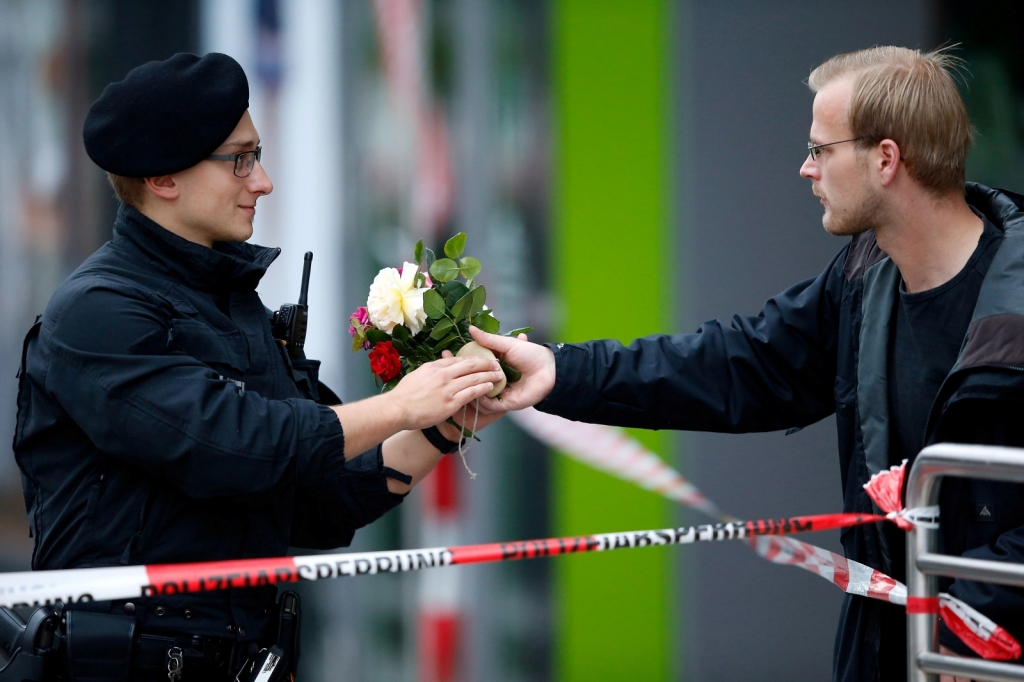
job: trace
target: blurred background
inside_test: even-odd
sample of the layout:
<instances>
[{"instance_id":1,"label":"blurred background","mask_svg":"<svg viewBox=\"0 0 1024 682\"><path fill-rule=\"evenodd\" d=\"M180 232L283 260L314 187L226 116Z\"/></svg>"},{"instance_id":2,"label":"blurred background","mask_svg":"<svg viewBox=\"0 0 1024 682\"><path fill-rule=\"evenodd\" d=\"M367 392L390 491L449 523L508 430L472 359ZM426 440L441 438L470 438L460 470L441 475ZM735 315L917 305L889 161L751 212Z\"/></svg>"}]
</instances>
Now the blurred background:
<instances>
[{"instance_id":1,"label":"blurred background","mask_svg":"<svg viewBox=\"0 0 1024 682\"><path fill-rule=\"evenodd\" d=\"M535 340L571 341L695 329L704 319L756 313L767 296L819 272L843 245L820 228L820 208L797 171L804 158L812 95L803 83L812 67L837 53L885 43L925 48L956 42L970 69L963 92L979 134L969 162L968 179L1024 191L1024 7L1011 0L295 0L0 0L0 330L0 441L12 442L16 372L23 335L59 283L109 236L116 203L102 173L86 157L81 140L83 115L105 85L141 63L181 51L229 53L243 65L250 80L250 105L276 191L261 201L254 242L284 248L259 290L270 308L297 299L303 251L314 250L308 354L324 360L323 378L350 401L374 392L365 354L351 354L346 323L378 269L410 258L417 238L437 248L453 233L464 230L504 329L532 324ZM356 681L828 679L841 593L817 576L762 561L738 542L348 579L304 585L303 679ZM451 457L396 511L359 533L352 549L366 550L519 539L699 523L707 520L549 451L504 419L468 454L475 481ZM745 519L841 509L834 425L827 420L790 436L636 433L726 510ZM27 569L32 553L16 466L10 454L0 457L0 570ZM838 552L836 533L809 539Z\"/></svg>"}]
</instances>

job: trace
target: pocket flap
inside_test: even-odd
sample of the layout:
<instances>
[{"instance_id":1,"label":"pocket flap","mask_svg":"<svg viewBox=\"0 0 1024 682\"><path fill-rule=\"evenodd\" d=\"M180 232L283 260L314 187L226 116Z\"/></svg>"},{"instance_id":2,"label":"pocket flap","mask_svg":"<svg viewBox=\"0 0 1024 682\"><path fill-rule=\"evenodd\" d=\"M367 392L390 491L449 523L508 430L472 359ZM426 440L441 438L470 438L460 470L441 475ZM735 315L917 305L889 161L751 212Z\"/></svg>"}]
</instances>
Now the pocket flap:
<instances>
[{"instance_id":1,"label":"pocket flap","mask_svg":"<svg viewBox=\"0 0 1024 682\"><path fill-rule=\"evenodd\" d=\"M249 368L248 344L243 334L236 330L219 332L206 325L190 319L175 319L169 337L169 345L180 350L211 367L226 366L244 374Z\"/></svg>"}]
</instances>

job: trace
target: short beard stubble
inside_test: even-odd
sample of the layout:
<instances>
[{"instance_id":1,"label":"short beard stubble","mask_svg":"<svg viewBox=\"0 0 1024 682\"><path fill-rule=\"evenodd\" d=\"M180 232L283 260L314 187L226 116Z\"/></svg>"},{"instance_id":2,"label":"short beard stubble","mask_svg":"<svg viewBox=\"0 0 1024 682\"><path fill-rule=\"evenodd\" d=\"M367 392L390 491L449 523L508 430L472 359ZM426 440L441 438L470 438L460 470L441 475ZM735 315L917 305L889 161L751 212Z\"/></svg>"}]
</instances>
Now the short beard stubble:
<instances>
[{"instance_id":1,"label":"short beard stubble","mask_svg":"<svg viewBox=\"0 0 1024 682\"><path fill-rule=\"evenodd\" d=\"M867 180L866 173L860 179L862 189L857 197L852 197L847 201L848 207L837 210L835 205L829 203L830 210L824 215L822 220L823 226L828 233L835 236L853 236L870 230L874 230L884 224L887 211L882 193L871 187Z\"/></svg>"}]
</instances>

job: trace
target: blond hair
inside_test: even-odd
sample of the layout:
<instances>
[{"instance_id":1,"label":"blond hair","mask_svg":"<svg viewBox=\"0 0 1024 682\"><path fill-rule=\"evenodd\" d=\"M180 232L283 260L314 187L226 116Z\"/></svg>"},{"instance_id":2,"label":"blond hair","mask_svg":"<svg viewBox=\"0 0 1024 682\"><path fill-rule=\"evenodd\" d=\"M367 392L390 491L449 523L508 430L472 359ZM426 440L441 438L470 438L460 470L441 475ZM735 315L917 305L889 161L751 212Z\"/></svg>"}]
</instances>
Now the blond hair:
<instances>
[{"instance_id":1,"label":"blond hair","mask_svg":"<svg viewBox=\"0 0 1024 682\"><path fill-rule=\"evenodd\" d=\"M141 178L130 177L113 174L108 172L107 178L117 197L122 203L137 209L141 209L145 194L145 180Z\"/></svg>"},{"instance_id":2,"label":"blond hair","mask_svg":"<svg viewBox=\"0 0 1024 682\"><path fill-rule=\"evenodd\" d=\"M838 78L853 77L853 90L847 112L851 131L861 148L875 145L885 139L891 139L897 144L910 176L926 188L938 194L964 190L966 158L973 139L973 130L954 78L963 66L963 61L944 48L929 52L893 46L881 46L835 56L811 71L807 84L815 93Z\"/></svg>"}]
</instances>

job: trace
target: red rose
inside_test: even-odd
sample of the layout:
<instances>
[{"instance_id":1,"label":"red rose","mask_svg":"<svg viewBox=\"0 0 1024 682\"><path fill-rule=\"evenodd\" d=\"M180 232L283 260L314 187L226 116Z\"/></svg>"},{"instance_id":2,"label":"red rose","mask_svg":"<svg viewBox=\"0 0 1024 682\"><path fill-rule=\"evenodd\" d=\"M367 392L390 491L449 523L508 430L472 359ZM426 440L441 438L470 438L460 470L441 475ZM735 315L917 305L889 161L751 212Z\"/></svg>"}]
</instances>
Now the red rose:
<instances>
[{"instance_id":1,"label":"red rose","mask_svg":"<svg viewBox=\"0 0 1024 682\"><path fill-rule=\"evenodd\" d=\"M401 360L399 354L390 341L385 341L375 344L368 354L372 372L386 382L390 381L398 376L401 371Z\"/></svg>"}]
</instances>

